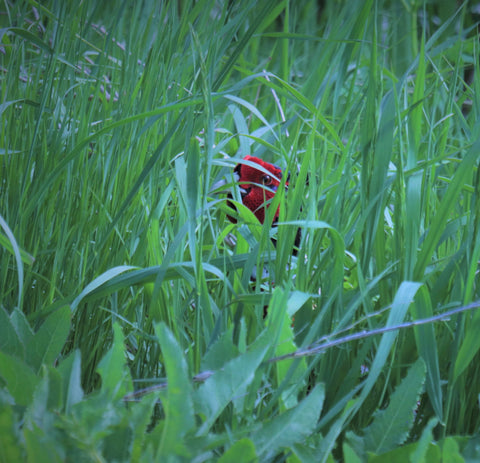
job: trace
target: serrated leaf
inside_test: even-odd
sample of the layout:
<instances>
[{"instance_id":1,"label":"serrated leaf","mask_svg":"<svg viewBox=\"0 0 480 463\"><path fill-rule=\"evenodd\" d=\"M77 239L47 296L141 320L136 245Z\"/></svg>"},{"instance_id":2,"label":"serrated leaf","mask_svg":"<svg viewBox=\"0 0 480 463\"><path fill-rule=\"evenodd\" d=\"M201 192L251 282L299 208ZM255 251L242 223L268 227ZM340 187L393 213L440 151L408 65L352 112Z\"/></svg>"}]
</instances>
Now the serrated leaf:
<instances>
[{"instance_id":1,"label":"serrated leaf","mask_svg":"<svg viewBox=\"0 0 480 463\"><path fill-rule=\"evenodd\" d=\"M401 284L395 296L386 325L388 327L395 326L403 322L404 318L409 306L414 299L416 293L421 286L421 283L405 281ZM364 400L377 380L381 372L390 353L391 347L399 332L395 331L390 331L383 334L373 363L361 394L362 401ZM361 405L358 402L357 406Z\"/></svg>"},{"instance_id":2,"label":"serrated leaf","mask_svg":"<svg viewBox=\"0 0 480 463\"><path fill-rule=\"evenodd\" d=\"M390 353L391 347L397 335L397 331L391 331L383 334L376 354L367 379L364 383L359 397L350 401L344 410L343 414L331 425L327 434L321 443L319 453L325 461L327 455L329 455L334 446L338 436L342 430L345 422L353 416L359 409L376 383L384 367ZM414 299L416 293L422 284L416 282L404 281L401 284L395 296L387 322L387 327L395 326L402 322L410 304Z\"/></svg>"},{"instance_id":3,"label":"serrated leaf","mask_svg":"<svg viewBox=\"0 0 480 463\"><path fill-rule=\"evenodd\" d=\"M153 458L147 458L146 449L147 436L152 435L147 432L153 411L158 399L155 395L143 397L140 403L136 404L136 406L131 408L130 422L134 432L131 455L130 461L141 461L141 456L146 461L153 461Z\"/></svg>"},{"instance_id":4,"label":"serrated leaf","mask_svg":"<svg viewBox=\"0 0 480 463\"><path fill-rule=\"evenodd\" d=\"M372 424L364 429L364 443L366 451L370 451L376 454L381 454L389 451L402 444L406 439L414 421L414 417L413 413L417 406L418 398L422 391L425 379L426 369L424 361L420 358L410 367L406 376L395 390L391 396L388 407L386 409L375 412Z\"/></svg>"},{"instance_id":5,"label":"serrated leaf","mask_svg":"<svg viewBox=\"0 0 480 463\"><path fill-rule=\"evenodd\" d=\"M271 318L270 314L275 312L276 317L283 315L283 322L281 323L280 334L275 351L275 356L280 356L294 352L298 349L294 341L294 335L292 327L292 320L287 310L290 309L294 314L299 307L298 303L304 302L304 298L298 297L300 292L295 292L286 300L287 293L280 294L277 287L269 306L269 313L267 321ZM282 389L281 395L282 399L282 410L288 409L296 406L298 402L297 397L298 391L303 388L305 383L304 377L307 367L306 359L296 359L294 360L283 360L275 364L277 383Z\"/></svg>"},{"instance_id":6,"label":"serrated leaf","mask_svg":"<svg viewBox=\"0 0 480 463\"><path fill-rule=\"evenodd\" d=\"M261 461L265 461L275 455L281 449L285 448L287 449L298 443L302 443L314 430L322 409L325 393L323 384L317 384L307 397L306 397L295 407L275 417L268 422L263 424L261 428L250 437L254 442Z\"/></svg>"},{"instance_id":7,"label":"serrated leaf","mask_svg":"<svg viewBox=\"0 0 480 463\"><path fill-rule=\"evenodd\" d=\"M207 379L199 388L196 394L196 403L198 408L205 416L205 421L196 434L201 435L208 431L224 408L237 396L243 395L254 379L256 371L269 349L271 341L267 334L269 332L263 332L246 353L241 355L225 364L223 368Z\"/></svg>"},{"instance_id":8,"label":"serrated leaf","mask_svg":"<svg viewBox=\"0 0 480 463\"><path fill-rule=\"evenodd\" d=\"M157 453L157 457L165 456L176 454L185 454L186 450L184 446L183 437L193 428L194 424L193 390L186 360L183 355L183 350L171 332L163 322L155 326L155 331L159 340L164 360L168 383L166 397L163 401L163 407L165 411L165 419L161 439L158 446Z\"/></svg>"}]
</instances>

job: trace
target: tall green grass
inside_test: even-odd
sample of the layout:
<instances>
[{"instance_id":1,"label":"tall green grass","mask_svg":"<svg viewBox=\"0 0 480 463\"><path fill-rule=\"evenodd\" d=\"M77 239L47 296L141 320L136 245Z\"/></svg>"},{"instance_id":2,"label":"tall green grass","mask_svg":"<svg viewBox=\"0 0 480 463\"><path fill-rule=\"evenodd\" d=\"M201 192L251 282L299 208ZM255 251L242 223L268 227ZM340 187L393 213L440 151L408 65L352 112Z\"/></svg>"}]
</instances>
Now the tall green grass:
<instances>
[{"instance_id":1,"label":"tall green grass","mask_svg":"<svg viewBox=\"0 0 480 463\"><path fill-rule=\"evenodd\" d=\"M4 461L386 461L461 461L478 458L479 328L480 194L478 113L480 89L475 15L468 1L457 9L440 2L197 1L159 2L39 2L31 1L4 2L1 15L0 252L0 458ZM232 184L232 168L248 153L275 163L290 173L288 189L283 182L262 227L235 192L237 224L229 222L226 195L211 193L212 185L221 178ZM250 277L253 269L268 268L269 277L252 285ZM299 253L291 255L298 226L303 230ZM281 210L279 227L269 227L277 204ZM235 249L224 242L229 232L237 236Z\"/></svg>"}]
</instances>

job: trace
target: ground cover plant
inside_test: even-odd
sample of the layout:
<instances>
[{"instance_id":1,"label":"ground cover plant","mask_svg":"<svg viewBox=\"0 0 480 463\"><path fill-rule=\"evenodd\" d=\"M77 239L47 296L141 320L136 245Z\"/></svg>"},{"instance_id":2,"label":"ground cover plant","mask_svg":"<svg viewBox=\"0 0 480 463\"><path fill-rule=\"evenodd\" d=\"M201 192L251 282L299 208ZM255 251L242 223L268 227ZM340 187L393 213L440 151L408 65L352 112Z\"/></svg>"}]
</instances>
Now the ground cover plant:
<instances>
[{"instance_id":1,"label":"ground cover plant","mask_svg":"<svg viewBox=\"0 0 480 463\"><path fill-rule=\"evenodd\" d=\"M4 1L0 9L1 123L0 150L0 461L174 461L403 462L478 461L480 454L479 302L480 220L479 135L480 87L477 3L394 1L166 1L120 2ZM274 163L289 173L288 192L283 178L263 225L243 206L232 175L234 166L249 154ZM233 199L211 188L222 177L232 189ZM265 279L251 282L252 269L269 269ZM277 206L281 206L278 227L269 226ZM292 253L298 227L302 232L298 252Z\"/></svg>"}]
</instances>

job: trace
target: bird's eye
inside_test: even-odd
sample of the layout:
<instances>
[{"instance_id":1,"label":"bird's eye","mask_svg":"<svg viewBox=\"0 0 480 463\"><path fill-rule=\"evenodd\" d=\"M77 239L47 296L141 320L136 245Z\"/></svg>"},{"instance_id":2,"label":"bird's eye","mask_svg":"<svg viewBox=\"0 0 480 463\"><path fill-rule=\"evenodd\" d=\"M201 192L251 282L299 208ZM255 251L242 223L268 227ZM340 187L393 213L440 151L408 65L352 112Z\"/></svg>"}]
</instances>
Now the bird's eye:
<instances>
[{"instance_id":1,"label":"bird's eye","mask_svg":"<svg viewBox=\"0 0 480 463\"><path fill-rule=\"evenodd\" d=\"M272 177L268 175L264 175L266 176L263 176L262 180L264 185L271 185L272 181Z\"/></svg>"}]
</instances>

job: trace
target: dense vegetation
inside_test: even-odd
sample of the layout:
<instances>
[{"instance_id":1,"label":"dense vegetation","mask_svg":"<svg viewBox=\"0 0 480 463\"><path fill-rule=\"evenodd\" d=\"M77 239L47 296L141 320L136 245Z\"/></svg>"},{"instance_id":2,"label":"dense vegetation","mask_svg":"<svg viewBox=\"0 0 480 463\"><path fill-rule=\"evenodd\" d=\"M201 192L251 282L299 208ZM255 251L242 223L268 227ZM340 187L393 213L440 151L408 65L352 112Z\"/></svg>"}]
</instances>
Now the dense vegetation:
<instances>
[{"instance_id":1,"label":"dense vegetation","mask_svg":"<svg viewBox=\"0 0 480 463\"><path fill-rule=\"evenodd\" d=\"M0 461L163 461L280 462L477 461L480 456L479 282L480 240L480 96L479 47L474 3L402 1L154 1L124 2L7 0L1 5L0 268ZM226 195L211 193L212 185L222 177L232 184L232 167L249 153L290 171L288 193L282 185L273 203L281 206L279 227L262 226L238 200L236 225L227 220ZM249 278L254 267L268 267L269 277L253 285ZM297 227L303 228L299 254L291 255ZM237 237L234 249L224 243L229 232Z\"/></svg>"}]
</instances>

